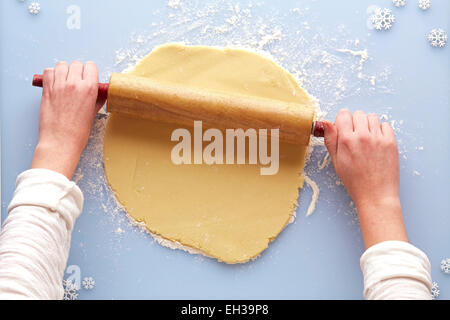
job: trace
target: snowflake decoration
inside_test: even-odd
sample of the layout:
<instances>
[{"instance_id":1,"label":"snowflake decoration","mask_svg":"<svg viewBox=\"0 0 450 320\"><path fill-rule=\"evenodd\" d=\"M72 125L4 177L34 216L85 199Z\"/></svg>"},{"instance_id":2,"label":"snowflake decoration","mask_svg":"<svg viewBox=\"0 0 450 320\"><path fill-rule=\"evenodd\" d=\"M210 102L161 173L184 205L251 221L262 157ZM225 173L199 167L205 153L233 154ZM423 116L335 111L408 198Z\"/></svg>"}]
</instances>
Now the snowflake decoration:
<instances>
[{"instance_id":1,"label":"snowflake decoration","mask_svg":"<svg viewBox=\"0 0 450 320\"><path fill-rule=\"evenodd\" d=\"M430 8L431 6L431 1L429 0L419 0L418 5L419 8L423 10L426 10Z\"/></svg>"},{"instance_id":2,"label":"snowflake decoration","mask_svg":"<svg viewBox=\"0 0 450 320\"><path fill-rule=\"evenodd\" d=\"M443 47L446 45L448 36L447 37L447 33L444 30L439 28L440 29L433 29L428 35L428 40L433 47Z\"/></svg>"},{"instance_id":3,"label":"snowflake decoration","mask_svg":"<svg viewBox=\"0 0 450 320\"><path fill-rule=\"evenodd\" d=\"M402 7L406 5L407 1L408 0L392 0L393 3L395 7Z\"/></svg>"},{"instance_id":4,"label":"snowflake decoration","mask_svg":"<svg viewBox=\"0 0 450 320\"><path fill-rule=\"evenodd\" d=\"M450 258L447 258L442 260L440 265L441 271L445 273L446 274L450 274Z\"/></svg>"},{"instance_id":5,"label":"snowflake decoration","mask_svg":"<svg viewBox=\"0 0 450 320\"><path fill-rule=\"evenodd\" d=\"M377 8L374 12L373 16L371 17L371 21L373 25L376 30L389 30L392 26L395 21L395 17L392 13L390 9L384 8L386 9Z\"/></svg>"},{"instance_id":6,"label":"snowflake decoration","mask_svg":"<svg viewBox=\"0 0 450 320\"><path fill-rule=\"evenodd\" d=\"M431 295L432 299L436 299L439 296L440 292L438 284L435 282L433 282L432 285L431 291Z\"/></svg>"},{"instance_id":7,"label":"snowflake decoration","mask_svg":"<svg viewBox=\"0 0 450 320\"><path fill-rule=\"evenodd\" d=\"M87 277L83 279L82 284L83 288L87 290L92 290L94 288L95 284L95 280L91 277Z\"/></svg>"},{"instance_id":8,"label":"snowflake decoration","mask_svg":"<svg viewBox=\"0 0 450 320\"><path fill-rule=\"evenodd\" d=\"M68 280L63 280L63 285L64 291L63 300L77 300L78 298L78 291L76 286L72 281Z\"/></svg>"},{"instance_id":9,"label":"snowflake decoration","mask_svg":"<svg viewBox=\"0 0 450 320\"><path fill-rule=\"evenodd\" d=\"M36 2L32 2L29 6L28 9L30 14L37 15L40 11L40 4Z\"/></svg>"}]
</instances>

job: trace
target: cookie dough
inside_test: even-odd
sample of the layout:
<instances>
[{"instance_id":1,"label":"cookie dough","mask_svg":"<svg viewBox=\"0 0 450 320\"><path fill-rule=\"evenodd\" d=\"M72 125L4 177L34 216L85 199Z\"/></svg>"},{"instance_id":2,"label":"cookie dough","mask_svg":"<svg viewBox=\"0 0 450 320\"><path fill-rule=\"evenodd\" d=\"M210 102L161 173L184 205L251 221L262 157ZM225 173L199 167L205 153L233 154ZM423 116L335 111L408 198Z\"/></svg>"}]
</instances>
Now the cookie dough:
<instances>
[{"instance_id":1,"label":"cookie dough","mask_svg":"<svg viewBox=\"0 0 450 320\"><path fill-rule=\"evenodd\" d=\"M205 164L175 165L171 160L171 150L178 142L171 141L171 134L180 125L161 123L156 121L128 116L114 112L109 115L104 148L104 160L107 179L118 200L133 219L144 224L151 233L163 238L200 251L206 255L227 263L244 263L259 256L286 226L293 214L297 204L298 190L303 184L302 176L306 147L290 144L280 143L279 170L276 175L260 175L260 165L241 164L227 165L209 165ZM155 49L129 73L165 83L179 84L219 92L271 99L313 106L314 102L289 73L270 60L252 52L234 49L222 49L200 46L186 46L175 44L168 44ZM192 128L186 127L193 136Z\"/></svg>"}]
</instances>

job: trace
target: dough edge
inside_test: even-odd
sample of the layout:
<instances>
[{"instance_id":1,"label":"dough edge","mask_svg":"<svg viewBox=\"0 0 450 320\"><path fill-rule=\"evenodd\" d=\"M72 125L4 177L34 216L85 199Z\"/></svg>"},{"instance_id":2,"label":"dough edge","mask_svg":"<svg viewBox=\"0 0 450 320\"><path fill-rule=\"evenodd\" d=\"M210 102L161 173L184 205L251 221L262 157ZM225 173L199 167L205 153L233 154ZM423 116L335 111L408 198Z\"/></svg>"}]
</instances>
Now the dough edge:
<instances>
[{"instance_id":1,"label":"dough edge","mask_svg":"<svg viewBox=\"0 0 450 320\"><path fill-rule=\"evenodd\" d=\"M224 263L231 265L239 264L243 264L248 262L253 261L260 257L267 249L271 242L272 242L277 238L280 233L284 231L287 226L295 221L296 217L296 212L298 205L298 195L292 211L290 217L277 236L273 239L268 239L267 247L257 255L243 262L239 261L234 263L226 262L219 260L217 257L210 255L203 251L183 244L177 241L168 239L158 234L151 231L148 227L144 221L140 222L130 215L124 206L121 204L116 195L116 193L108 182L108 188L112 194L117 207L121 209L125 214L131 226L139 228L141 232L151 236L155 242L164 247L174 250L181 250L193 255L199 255ZM302 177L304 178L307 176L302 173ZM302 188L300 185L299 190ZM312 202L315 200L313 198Z\"/></svg>"},{"instance_id":2,"label":"dough edge","mask_svg":"<svg viewBox=\"0 0 450 320\"><path fill-rule=\"evenodd\" d=\"M285 224L274 238L267 238L267 247L258 254L245 261L227 262L222 260L199 249L185 245L175 240L168 239L159 234L152 232L148 227L144 221L140 222L130 215L124 206L119 201L115 191L111 186L105 173L108 183L108 189L112 192L115 202L120 209L123 210L127 218L131 225L139 228L141 232L148 234L152 237L155 242L164 247L174 250L181 250L194 255L198 255L231 265L238 264L243 264L257 259L266 251L269 246L287 226L295 221L296 217L296 211L298 207L299 190L303 188L305 181L307 177L304 171L314 147L319 144L312 139L306 149L303 170L300 174L302 178L302 183L298 186L296 199L292 204L293 208ZM245 51L251 53L259 55L263 58L275 64L286 71L304 91L311 101L312 106L316 109L317 119L322 118L318 99L306 91L300 84L301 82L292 74L283 67L281 63L268 52L241 46L219 46L193 45L196 47L210 48L222 51L235 50ZM171 42L155 46L150 52L169 45L193 46L180 42ZM141 63L145 56L134 65L129 65L126 69L121 72L128 73L135 69ZM318 200L313 198L311 204ZM310 211L307 216L312 215Z\"/></svg>"}]
</instances>

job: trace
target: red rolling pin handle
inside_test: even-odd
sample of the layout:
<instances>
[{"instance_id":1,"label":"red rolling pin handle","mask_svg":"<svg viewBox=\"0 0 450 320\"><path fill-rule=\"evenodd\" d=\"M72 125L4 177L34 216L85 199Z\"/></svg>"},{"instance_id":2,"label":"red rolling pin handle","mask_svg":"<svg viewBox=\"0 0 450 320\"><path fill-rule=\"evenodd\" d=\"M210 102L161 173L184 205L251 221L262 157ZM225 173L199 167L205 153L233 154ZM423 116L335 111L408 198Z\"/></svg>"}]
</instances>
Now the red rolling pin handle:
<instances>
[{"instance_id":1,"label":"red rolling pin handle","mask_svg":"<svg viewBox=\"0 0 450 320\"><path fill-rule=\"evenodd\" d=\"M311 134L316 137L324 137L324 126L322 122L318 121L317 121L313 123L313 128L312 126ZM98 100L103 100L107 99L108 94L109 84L107 83L99 83L98 94ZM32 85L36 87L43 87L43 76L41 75L34 75Z\"/></svg>"},{"instance_id":2,"label":"red rolling pin handle","mask_svg":"<svg viewBox=\"0 0 450 320\"><path fill-rule=\"evenodd\" d=\"M109 84L107 83L99 83L98 92L98 96L97 100L99 101L103 101L107 99ZM36 87L43 87L43 76L41 75L37 75L36 73L33 78L32 85Z\"/></svg>"},{"instance_id":3,"label":"red rolling pin handle","mask_svg":"<svg viewBox=\"0 0 450 320\"><path fill-rule=\"evenodd\" d=\"M323 122L319 121L315 121L317 122L314 122L312 130L312 135L316 137L324 137L324 131L325 131Z\"/></svg>"}]
</instances>

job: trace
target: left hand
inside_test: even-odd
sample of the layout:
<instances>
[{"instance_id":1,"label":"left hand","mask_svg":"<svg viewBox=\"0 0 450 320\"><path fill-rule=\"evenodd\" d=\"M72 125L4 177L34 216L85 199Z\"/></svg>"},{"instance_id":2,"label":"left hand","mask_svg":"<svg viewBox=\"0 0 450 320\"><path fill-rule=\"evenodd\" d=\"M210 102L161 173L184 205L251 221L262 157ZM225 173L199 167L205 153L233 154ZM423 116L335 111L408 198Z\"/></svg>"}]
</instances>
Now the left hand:
<instances>
[{"instance_id":1,"label":"left hand","mask_svg":"<svg viewBox=\"0 0 450 320\"><path fill-rule=\"evenodd\" d=\"M88 61L84 66L80 61L75 61L70 66L65 62L59 62L55 68L45 69L43 77L43 86L39 122L39 139L33 159L32 168L46 168L64 174L67 178L71 179L78 163L82 152L87 143L94 117L106 101L97 101L98 91L98 70L96 64Z\"/></svg>"}]
</instances>

